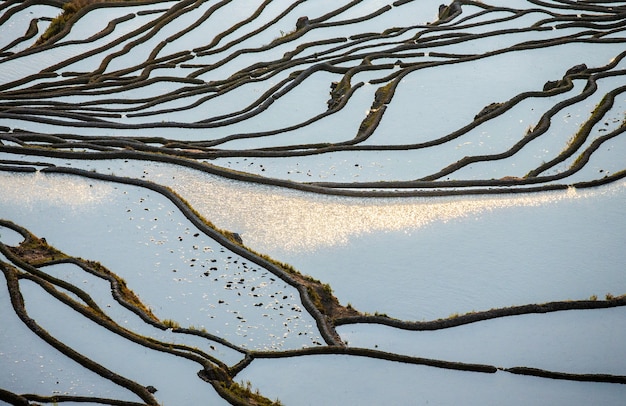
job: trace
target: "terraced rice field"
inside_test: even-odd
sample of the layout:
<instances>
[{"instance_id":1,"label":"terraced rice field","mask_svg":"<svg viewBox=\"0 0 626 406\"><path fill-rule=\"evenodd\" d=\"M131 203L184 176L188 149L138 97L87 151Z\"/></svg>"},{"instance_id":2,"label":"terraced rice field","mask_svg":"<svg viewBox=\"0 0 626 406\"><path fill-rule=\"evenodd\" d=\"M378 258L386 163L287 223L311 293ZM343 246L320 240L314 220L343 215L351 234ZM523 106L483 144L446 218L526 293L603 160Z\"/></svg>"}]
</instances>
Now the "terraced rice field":
<instances>
[{"instance_id":1,"label":"terraced rice field","mask_svg":"<svg viewBox=\"0 0 626 406\"><path fill-rule=\"evenodd\" d=\"M4 282L0 291L0 404L222 405L471 404L622 404L626 397L625 252L626 233L626 1L455 1L447 5L428 0L104 1L7 2L0 3L0 266Z\"/></svg>"}]
</instances>

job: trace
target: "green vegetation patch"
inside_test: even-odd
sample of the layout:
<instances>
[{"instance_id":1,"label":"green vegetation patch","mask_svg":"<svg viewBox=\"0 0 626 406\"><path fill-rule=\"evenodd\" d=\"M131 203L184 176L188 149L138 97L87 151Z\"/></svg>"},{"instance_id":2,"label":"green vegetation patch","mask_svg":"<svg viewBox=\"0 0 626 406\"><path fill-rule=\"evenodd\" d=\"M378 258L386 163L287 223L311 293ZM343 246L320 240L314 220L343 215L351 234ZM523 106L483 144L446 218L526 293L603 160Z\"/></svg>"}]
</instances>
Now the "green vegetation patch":
<instances>
[{"instance_id":1,"label":"green vegetation patch","mask_svg":"<svg viewBox=\"0 0 626 406\"><path fill-rule=\"evenodd\" d=\"M279 400L273 401L261 395L258 389L254 390L253 389L250 381L238 383L234 381L230 382L231 383L221 382L219 383L225 391L238 400L246 404L253 406L280 406L284 405Z\"/></svg>"},{"instance_id":2,"label":"green vegetation patch","mask_svg":"<svg viewBox=\"0 0 626 406\"><path fill-rule=\"evenodd\" d=\"M55 248L47 244L46 240L43 238L38 238L34 236L31 236L22 242L16 247L8 247L12 252L15 255L19 257L30 265L37 267L52 261L62 260L70 257Z\"/></svg>"},{"instance_id":3,"label":"green vegetation patch","mask_svg":"<svg viewBox=\"0 0 626 406\"><path fill-rule=\"evenodd\" d=\"M76 14L83 8L93 4L104 3L116 3L130 0L72 0L65 3L62 8L63 11L56 17L52 21L46 30L38 39L33 46L43 45L56 35L63 31L64 29Z\"/></svg>"}]
</instances>

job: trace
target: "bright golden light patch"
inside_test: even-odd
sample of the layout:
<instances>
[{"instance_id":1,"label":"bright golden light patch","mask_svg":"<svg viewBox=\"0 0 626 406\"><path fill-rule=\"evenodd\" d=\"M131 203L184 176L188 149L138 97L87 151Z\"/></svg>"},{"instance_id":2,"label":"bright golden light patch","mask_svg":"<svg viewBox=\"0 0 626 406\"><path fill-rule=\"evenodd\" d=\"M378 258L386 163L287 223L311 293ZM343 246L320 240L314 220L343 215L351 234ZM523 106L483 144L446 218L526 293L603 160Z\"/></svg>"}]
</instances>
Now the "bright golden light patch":
<instances>
[{"instance_id":1,"label":"bright golden light patch","mask_svg":"<svg viewBox=\"0 0 626 406\"><path fill-rule=\"evenodd\" d=\"M98 203L110 199L114 191L114 185L98 182L96 187L95 181L75 176L71 176L44 174L38 172L36 173L20 174L0 173L0 190L4 191L0 195L0 203L6 203L21 206L31 207L44 203L54 206L68 206L76 209L84 206Z\"/></svg>"},{"instance_id":2,"label":"bright golden light patch","mask_svg":"<svg viewBox=\"0 0 626 406\"><path fill-rule=\"evenodd\" d=\"M174 189L188 200L201 213L218 226L238 232L242 235L245 244L256 250L288 251L315 251L325 247L346 244L350 238L373 232L405 231L410 232L435 222L444 222L459 218L508 207L535 206L553 204L566 199L586 198L604 192L608 188L580 191L571 188L565 191L513 195L425 198L354 198L323 196L261 186L253 186L227 181L208 180L205 176L185 171L177 174ZM625 187L625 182L607 188Z\"/></svg>"},{"instance_id":3,"label":"bright golden light patch","mask_svg":"<svg viewBox=\"0 0 626 406\"><path fill-rule=\"evenodd\" d=\"M404 231L410 233L435 222L445 222L469 216L476 216L495 210L513 207L524 207L554 204L564 200L586 198L625 187L626 181L598 189L578 190L571 188L566 191L490 196L420 198L352 198L320 195L226 180L190 170L179 170L170 186L206 218L217 226L239 233L247 246L261 252L313 252L327 247L346 244L351 239L368 233ZM30 207L43 203L55 206L69 206L76 209L84 207L111 203L115 196L115 187L112 183L99 182L74 176L36 174L0 174L0 190L9 191L0 195L0 202Z\"/></svg>"}]
</instances>

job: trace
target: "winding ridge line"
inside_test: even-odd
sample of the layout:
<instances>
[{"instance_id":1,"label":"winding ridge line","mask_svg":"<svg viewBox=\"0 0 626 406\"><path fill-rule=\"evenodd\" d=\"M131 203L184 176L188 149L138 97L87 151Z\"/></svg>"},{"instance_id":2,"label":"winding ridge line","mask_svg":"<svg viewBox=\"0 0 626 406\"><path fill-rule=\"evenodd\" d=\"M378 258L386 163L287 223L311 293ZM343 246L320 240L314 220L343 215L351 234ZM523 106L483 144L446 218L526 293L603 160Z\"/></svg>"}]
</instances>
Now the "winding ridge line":
<instances>
[{"instance_id":1,"label":"winding ridge line","mask_svg":"<svg viewBox=\"0 0 626 406\"><path fill-rule=\"evenodd\" d=\"M438 368L473 372L492 373L496 373L498 369L494 366L481 364L476 364L430 359L418 357L408 356L371 349L354 347L330 347L313 347L295 350L278 352L253 352L250 354L251 358L280 358L310 355L346 355L366 357L404 363L429 366Z\"/></svg>"},{"instance_id":2,"label":"winding ridge line","mask_svg":"<svg viewBox=\"0 0 626 406\"><path fill-rule=\"evenodd\" d=\"M228 232L217 230L207 221L202 218L195 212L176 194L170 189L155 183L143 180L131 178L125 178L85 171L73 168L50 167L42 169L41 172L46 173L71 174L93 179L102 180L147 188L162 195L172 202L198 229L231 251L266 269L299 291L302 304L315 320L322 336L328 345L343 345L342 341L337 338L337 334L324 315L314 305L305 287L297 282L292 276L272 262L252 252L234 241Z\"/></svg>"},{"instance_id":3,"label":"winding ridge line","mask_svg":"<svg viewBox=\"0 0 626 406\"><path fill-rule=\"evenodd\" d=\"M550 302L541 304L529 304L525 305L491 309L486 311L473 312L445 319L441 319L429 321L406 321L378 315L369 315L340 318L334 321L336 326L351 324L380 324L404 330L421 331L430 331L456 327L468 324L502 317L506 317L530 314L536 314L549 313L559 311L576 310L600 309L626 306L626 295L606 300L583 300L561 301Z\"/></svg>"},{"instance_id":4,"label":"winding ridge line","mask_svg":"<svg viewBox=\"0 0 626 406\"><path fill-rule=\"evenodd\" d=\"M545 184L531 186L544 180L559 179L558 175L542 178L510 179L509 178L473 181L422 181L396 182L393 188L398 190L389 191L383 190L393 187L389 183L381 182L354 184L300 183L282 179L270 178L230 170L195 160L178 156L123 150L113 150L97 152L88 152L47 150L0 145L0 152L83 160L132 159L176 164L231 179L251 183L283 187L290 189L320 194L356 197L435 197L448 196L513 194L565 190L571 187L581 189L604 185L626 178L626 169L589 181L581 181L570 184L565 183ZM73 168L51 167L50 171L72 171ZM33 171L29 168L19 168L19 170ZM587 162L590 154L583 154ZM625 132L621 128L617 134ZM597 149L597 142L593 148ZM44 172L49 170L44 168Z\"/></svg>"},{"instance_id":5,"label":"winding ridge line","mask_svg":"<svg viewBox=\"0 0 626 406\"><path fill-rule=\"evenodd\" d=\"M503 370L514 374L534 376L538 377L563 380L586 382L600 382L607 383L626 384L626 376L621 375L601 374L577 374L549 371L535 368L523 367L504 368Z\"/></svg>"},{"instance_id":6,"label":"winding ridge line","mask_svg":"<svg viewBox=\"0 0 626 406\"><path fill-rule=\"evenodd\" d=\"M141 337L115 324L85 291L45 272L45 265L68 262L110 283L113 298L148 324L160 330L168 328L126 290L118 276L95 262L69 257L48 247L52 257L36 262L21 260L16 249L0 243L0 252L14 264L1 262L14 311L30 330L75 361L132 391L148 405L158 402L148 389L100 366L49 335L26 312L18 281L28 279L42 287L48 294L112 332L152 350L165 352L197 362L202 368L198 376L211 384L222 398L235 405L257 405L261 400L240 397L232 379L255 359L327 354L365 357L455 370L490 373L501 371L553 379L625 384L625 376L600 374L575 374L524 367L503 368L423 358L345 346L334 327L345 324L374 323L407 330L435 330L513 315L625 306L626 295L606 300L561 301L488 310L440 320L416 322L332 310L334 296L320 298L324 285L248 249L227 230L218 230L171 189L152 182L68 168L34 160L34 156L78 160L132 159L172 164L247 183L276 186L311 193L365 198L504 194L595 187L626 178L624 160L597 171L588 164L622 141L626 126L623 104L626 51L626 6L616 1L531 0L524 9L468 0L456 0L429 11L432 21L422 21L423 2L401 0L369 8L366 0L354 0L314 7L306 0L278 4L265 0L246 13L231 13L237 2L185 0L164 8L160 0L119 2L74 0L66 5L58 0L9 0L0 5L0 25L20 15L28 22L4 41L0 51L0 148L0 171L19 173L66 174L147 188L169 199L198 229L231 251L260 266L298 290L302 305L314 319L326 346L287 351L266 352L243 349L213 334L179 327L172 331L210 339L242 354L244 358L232 367L201 350ZM584 49L574 66L562 66L557 59L547 62L563 69L561 78L546 77L544 86L508 79L515 86L483 105L473 102L473 119L453 102L443 120L459 120L451 130L431 133L419 127L414 116L428 110L432 95L415 95L415 106L401 106L403 92L411 89L411 82L434 77L445 88L448 77L438 76L439 72L462 72L499 58L564 52L575 46ZM326 157L330 162L343 156L367 159L375 154L389 160L404 160L407 152L441 153L435 164L405 162L402 174L351 182L349 168L338 182L246 172L224 163L225 158L252 158L280 168L283 158L297 159L302 168ZM601 100L557 153L544 153L536 163L529 162L527 172L492 175L489 169L518 156L546 140L558 126L558 114L580 110L597 97ZM465 155L444 153L494 123L517 117L523 105L535 100L546 106L537 122L522 134L494 134L510 137L507 145L474 149ZM134 406L139 403L89 397L18 394L0 388L0 400L20 405L32 402L84 402ZM27 49L18 50L37 35L40 21L63 25L57 34ZM97 17L104 8L115 17L93 31L78 32L76 23ZM58 19L25 13L42 4L64 9ZM395 128L403 134L389 134L384 125L400 110L407 112ZM0 219L0 225L21 233L27 244L37 237L15 224ZM232 18L224 29L214 29L213 19ZM304 108L309 100L325 97L328 90L327 103ZM474 177L463 176L474 165ZM594 58L596 49L607 61Z\"/></svg>"},{"instance_id":7,"label":"winding ridge line","mask_svg":"<svg viewBox=\"0 0 626 406\"><path fill-rule=\"evenodd\" d=\"M144 387L133 381L119 375L77 352L68 346L53 337L44 329L39 326L36 321L30 318L26 312L23 298L19 290L19 286L17 270L8 264L0 261L0 269L4 274L9 292L12 306L16 314L29 329L34 333L56 349L89 370L93 371L119 385L128 389L134 393L148 405L158 405L158 403L152 394Z\"/></svg>"}]
</instances>

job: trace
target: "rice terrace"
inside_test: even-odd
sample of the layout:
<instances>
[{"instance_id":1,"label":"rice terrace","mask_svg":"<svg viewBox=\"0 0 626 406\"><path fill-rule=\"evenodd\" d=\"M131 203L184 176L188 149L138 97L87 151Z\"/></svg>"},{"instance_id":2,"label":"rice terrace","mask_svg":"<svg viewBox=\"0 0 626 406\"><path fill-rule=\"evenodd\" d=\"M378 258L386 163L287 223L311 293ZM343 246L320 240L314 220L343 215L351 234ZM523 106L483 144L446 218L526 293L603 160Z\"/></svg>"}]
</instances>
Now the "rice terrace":
<instances>
[{"instance_id":1,"label":"rice terrace","mask_svg":"<svg viewBox=\"0 0 626 406\"><path fill-rule=\"evenodd\" d=\"M0 291L0 405L624 405L626 391L626 0L456 0L446 4L428 0L139 0L5 1L0 2L0 267L4 282Z\"/></svg>"}]
</instances>

